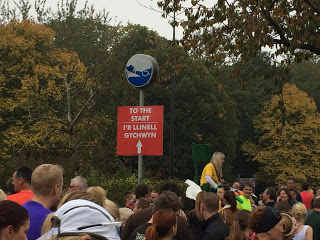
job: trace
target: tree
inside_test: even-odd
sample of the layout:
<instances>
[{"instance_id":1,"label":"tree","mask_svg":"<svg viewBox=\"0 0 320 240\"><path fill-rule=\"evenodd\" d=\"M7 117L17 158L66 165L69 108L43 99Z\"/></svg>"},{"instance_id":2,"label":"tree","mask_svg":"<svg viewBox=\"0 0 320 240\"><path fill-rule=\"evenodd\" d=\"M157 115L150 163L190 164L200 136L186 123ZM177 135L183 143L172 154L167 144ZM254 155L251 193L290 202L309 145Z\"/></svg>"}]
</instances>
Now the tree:
<instances>
[{"instance_id":1,"label":"tree","mask_svg":"<svg viewBox=\"0 0 320 240\"><path fill-rule=\"evenodd\" d=\"M85 128L83 120L84 112L89 106L96 93L91 80L86 77L86 69L76 53L57 48L52 45L54 34L52 29L25 19L21 22L13 21L7 25L0 26L0 59L1 101L6 103L0 109L2 136L2 156L7 159L21 155L26 155L28 160L42 158L42 160L50 158L50 151L56 157L58 153L65 155L72 154L75 166L71 168L79 170L80 160L77 155L77 150L79 142L78 132Z\"/></svg>"},{"instance_id":2,"label":"tree","mask_svg":"<svg viewBox=\"0 0 320 240\"><path fill-rule=\"evenodd\" d=\"M294 63L289 66L290 71L289 74L289 79L291 83L296 84L299 89L308 93L310 97L312 97L315 101L319 110L320 106L320 83L319 79L320 73L320 62L316 61L308 60L310 61L304 61L300 63Z\"/></svg>"},{"instance_id":3,"label":"tree","mask_svg":"<svg viewBox=\"0 0 320 240\"><path fill-rule=\"evenodd\" d=\"M254 119L261 111L265 102L269 101L274 93L280 91L276 84L280 75L279 70L270 63L270 60L266 54L261 54L254 58L250 59L236 75L233 72L236 66L224 66L220 68L219 76L220 80L224 87L225 91L229 94L231 99L235 102L235 106L236 116L239 122L239 130L237 139L236 160L233 164L233 172L237 177L239 174L243 177L252 177L254 173L258 170L258 166L257 162L247 162L247 156L244 156L241 147L245 141L255 142L257 139L253 123Z\"/></svg>"},{"instance_id":4,"label":"tree","mask_svg":"<svg viewBox=\"0 0 320 240\"><path fill-rule=\"evenodd\" d=\"M193 164L191 156L191 145L193 142L198 143L210 143L213 151L221 151L226 154L228 161L225 166L230 166L235 158L235 144L237 136L238 126L238 122L235 115L235 108L234 103L226 93L224 88L217 77L217 69L209 69L201 59L195 59L187 55L180 46L176 47L175 52L175 58L173 61L172 43L165 39L159 39L155 38L155 48L145 51L145 53L151 55L158 61L160 68L159 80L145 92L145 102L151 105L164 105L164 156L151 158L154 162L149 160L145 161L147 167L156 169L163 168L167 168L168 164L169 148L169 138L171 78L175 73L175 143L174 166L174 175L183 178L192 178L194 174L193 168L190 168ZM172 65L175 64L175 72L172 74Z\"/></svg>"},{"instance_id":5,"label":"tree","mask_svg":"<svg viewBox=\"0 0 320 240\"><path fill-rule=\"evenodd\" d=\"M260 140L256 143L245 142L241 148L255 161L260 162L260 172L256 174L257 179L268 184L281 183L285 182L287 176L293 176L300 181L307 181L311 183L316 183L320 172L320 161L319 157L320 151L320 120L314 100L308 97L307 93L300 91L294 84L284 84L281 94L274 95L272 99L266 103L263 110L256 120L254 125Z\"/></svg>"},{"instance_id":6,"label":"tree","mask_svg":"<svg viewBox=\"0 0 320 240\"><path fill-rule=\"evenodd\" d=\"M289 1L269 0L237 0L233 1L229 0L218 0L214 6L207 6L200 0L191 0L192 7L183 8L182 4L189 0L162 0L157 3L167 14L184 10L187 20L180 23L184 30L184 35L183 44L187 49L191 49L201 55L205 54L210 57L215 61L224 61L226 57L247 59L257 54L262 48L267 47L273 48L276 51L272 54L274 57L284 54L289 54L299 60L314 54L320 56L320 37L319 33L320 19L320 2L317 0L293 0Z\"/></svg>"}]
</instances>

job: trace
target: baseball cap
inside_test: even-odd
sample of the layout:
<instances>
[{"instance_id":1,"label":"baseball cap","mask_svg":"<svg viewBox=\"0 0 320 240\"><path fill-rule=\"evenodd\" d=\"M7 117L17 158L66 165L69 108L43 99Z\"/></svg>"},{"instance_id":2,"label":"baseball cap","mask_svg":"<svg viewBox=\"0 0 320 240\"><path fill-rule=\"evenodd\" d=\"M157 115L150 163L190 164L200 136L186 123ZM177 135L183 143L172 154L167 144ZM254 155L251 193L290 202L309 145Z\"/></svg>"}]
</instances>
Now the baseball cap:
<instances>
[{"instance_id":1,"label":"baseball cap","mask_svg":"<svg viewBox=\"0 0 320 240\"><path fill-rule=\"evenodd\" d=\"M282 216L280 212L276 209L272 207L266 206L265 212L262 219L259 224L258 227L259 228L254 232L259 233L267 232L279 223L282 218Z\"/></svg>"},{"instance_id":2,"label":"baseball cap","mask_svg":"<svg viewBox=\"0 0 320 240\"><path fill-rule=\"evenodd\" d=\"M62 205L54 214L52 218L52 224L56 229L58 236L73 236L87 234L101 239L120 240L119 230L118 230L121 225L121 222L115 222L115 220L107 210L100 206L90 201L81 199L72 200Z\"/></svg>"}]
</instances>

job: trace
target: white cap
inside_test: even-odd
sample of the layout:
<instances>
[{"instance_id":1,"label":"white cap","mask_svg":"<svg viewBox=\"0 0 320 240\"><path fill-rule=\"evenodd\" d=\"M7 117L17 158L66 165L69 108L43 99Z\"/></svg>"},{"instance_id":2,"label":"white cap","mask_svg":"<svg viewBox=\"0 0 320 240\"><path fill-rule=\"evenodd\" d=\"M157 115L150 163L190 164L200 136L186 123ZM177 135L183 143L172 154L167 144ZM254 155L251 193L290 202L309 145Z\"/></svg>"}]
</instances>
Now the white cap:
<instances>
[{"instance_id":1,"label":"white cap","mask_svg":"<svg viewBox=\"0 0 320 240\"><path fill-rule=\"evenodd\" d=\"M121 222L116 222L109 212L102 207L90 201L81 199L72 200L62 205L55 213L52 218L56 221L59 235L78 235L81 233L86 233L98 236L101 236L111 240L120 240L120 236L119 234L118 227L121 226Z\"/></svg>"}]
</instances>

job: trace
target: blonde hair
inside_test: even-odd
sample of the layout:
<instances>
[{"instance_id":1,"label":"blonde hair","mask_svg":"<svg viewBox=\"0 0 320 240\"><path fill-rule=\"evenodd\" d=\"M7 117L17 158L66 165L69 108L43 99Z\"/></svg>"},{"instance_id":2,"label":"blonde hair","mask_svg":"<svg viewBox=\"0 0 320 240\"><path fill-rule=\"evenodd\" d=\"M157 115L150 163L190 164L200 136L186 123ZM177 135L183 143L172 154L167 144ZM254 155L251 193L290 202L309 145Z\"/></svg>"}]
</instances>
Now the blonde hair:
<instances>
[{"instance_id":1,"label":"blonde hair","mask_svg":"<svg viewBox=\"0 0 320 240\"><path fill-rule=\"evenodd\" d=\"M57 207L58 208L59 208L65 203L72 200L78 199L82 199L90 201L95 203L103 207L104 207L104 200L101 196L97 194L93 194L85 192L79 192L69 191L62 197Z\"/></svg>"},{"instance_id":2,"label":"blonde hair","mask_svg":"<svg viewBox=\"0 0 320 240\"><path fill-rule=\"evenodd\" d=\"M202 215L201 212L201 203L206 193L205 191L202 191L198 193L196 197L195 206L195 212L197 217L199 221L203 221L204 220Z\"/></svg>"},{"instance_id":3,"label":"blonde hair","mask_svg":"<svg viewBox=\"0 0 320 240\"><path fill-rule=\"evenodd\" d=\"M54 235L51 239L52 240L81 240L82 238L82 236L59 236L58 238L58 235ZM84 234L85 236L85 233ZM92 240L92 237L91 238Z\"/></svg>"},{"instance_id":4,"label":"blonde hair","mask_svg":"<svg viewBox=\"0 0 320 240\"><path fill-rule=\"evenodd\" d=\"M41 233L41 235L43 235L49 231L50 231L52 227L51 220L51 219L54 214L54 212L50 212L52 213L48 214L42 226Z\"/></svg>"},{"instance_id":5,"label":"blonde hair","mask_svg":"<svg viewBox=\"0 0 320 240\"><path fill-rule=\"evenodd\" d=\"M302 203L297 203L293 205L292 210L292 215L296 220L300 221L304 222L302 221L306 218L307 214L307 211L306 206Z\"/></svg>"},{"instance_id":6,"label":"blonde hair","mask_svg":"<svg viewBox=\"0 0 320 240\"><path fill-rule=\"evenodd\" d=\"M294 230L295 230L296 221L294 217L293 219L289 214L285 213L281 213L282 217L281 222L283 225L284 231L283 236L284 234L283 239L286 240L292 239L291 236L292 235Z\"/></svg>"},{"instance_id":7,"label":"blonde hair","mask_svg":"<svg viewBox=\"0 0 320 240\"><path fill-rule=\"evenodd\" d=\"M116 221L119 220L120 216L120 213L119 208L113 201L106 199L103 207L109 212Z\"/></svg>"},{"instance_id":8,"label":"blonde hair","mask_svg":"<svg viewBox=\"0 0 320 240\"><path fill-rule=\"evenodd\" d=\"M216 169L217 173L220 178L222 177L222 168L223 164L222 160L224 159L225 155L221 152L215 152L212 156L211 161L209 162L213 163Z\"/></svg>"},{"instance_id":9,"label":"blonde hair","mask_svg":"<svg viewBox=\"0 0 320 240\"><path fill-rule=\"evenodd\" d=\"M120 218L119 216L119 221L123 222L123 224L124 226L126 222L129 217L135 213L130 209L125 207L121 207L123 208L119 208Z\"/></svg>"},{"instance_id":10,"label":"blonde hair","mask_svg":"<svg viewBox=\"0 0 320 240\"><path fill-rule=\"evenodd\" d=\"M1 188L0 190L0 201L8 199L7 198L7 196Z\"/></svg>"},{"instance_id":11,"label":"blonde hair","mask_svg":"<svg viewBox=\"0 0 320 240\"><path fill-rule=\"evenodd\" d=\"M101 196L102 198L106 199L106 192L102 187L98 186L93 186L95 187L89 187L87 190L87 192L93 194L97 194Z\"/></svg>"},{"instance_id":12,"label":"blonde hair","mask_svg":"<svg viewBox=\"0 0 320 240\"><path fill-rule=\"evenodd\" d=\"M62 187L63 181L63 170L61 166L59 165L46 164L42 164L35 169L32 174L31 181L31 186L34 193L36 195L48 196L51 192L53 187L57 185Z\"/></svg>"}]
</instances>

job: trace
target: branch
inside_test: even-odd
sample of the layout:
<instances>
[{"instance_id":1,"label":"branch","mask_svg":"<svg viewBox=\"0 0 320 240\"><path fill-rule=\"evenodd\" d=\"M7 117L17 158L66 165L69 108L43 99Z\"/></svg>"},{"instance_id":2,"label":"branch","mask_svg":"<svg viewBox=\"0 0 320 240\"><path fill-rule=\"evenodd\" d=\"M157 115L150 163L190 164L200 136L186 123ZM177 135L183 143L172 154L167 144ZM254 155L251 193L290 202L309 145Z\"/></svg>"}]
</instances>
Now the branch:
<instances>
[{"instance_id":1,"label":"branch","mask_svg":"<svg viewBox=\"0 0 320 240\"><path fill-rule=\"evenodd\" d=\"M66 90L67 100L67 113L69 124L72 120L71 113L71 101L70 86L67 80L67 74L63 74L65 75L64 78Z\"/></svg>"},{"instance_id":2,"label":"branch","mask_svg":"<svg viewBox=\"0 0 320 240\"><path fill-rule=\"evenodd\" d=\"M135 1L141 6L147 9L151 10L155 12L169 16L171 18L175 18L171 16L166 13L167 12L157 10L150 5L151 6L148 6L144 5L137 0ZM178 15L183 14L184 12L183 10L182 12L177 14ZM181 21L183 20L181 19L175 19Z\"/></svg>"},{"instance_id":3,"label":"branch","mask_svg":"<svg viewBox=\"0 0 320 240\"><path fill-rule=\"evenodd\" d=\"M268 13L269 12L271 11L275 4L278 0L273 0L268 9Z\"/></svg>"},{"instance_id":4,"label":"branch","mask_svg":"<svg viewBox=\"0 0 320 240\"><path fill-rule=\"evenodd\" d=\"M320 13L319 9L318 9L313 5L311 4L309 0L304 0L304 2L310 6L313 11L319 15L320 15Z\"/></svg>"},{"instance_id":5,"label":"branch","mask_svg":"<svg viewBox=\"0 0 320 240\"><path fill-rule=\"evenodd\" d=\"M65 133L67 133L67 131L62 129L56 128L52 128L54 129L50 129L50 131L46 134L44 138L47 138L52 132L57 131Z\"/></svg>"},{"instance_id":6,"label":"branch","mask_svg":"<svg viewBox=\"0 0 320 240\"><path fill-rule=\"evenodd\" d=\"M303 44L299 45L299 48L303 49L308 50L320 56L320 48L310 44Z\"/></svg>"},{"instance_id":7,"label":"branch","mask_svg":"<svg viewBox=\"0 0 320 240\"><path fill-rule=\"evenodd\" d=\"M66 124L69 122L53 118L47 117L31 118L31 117L29 118L33 121L32 122L25 124L24 127L31 125L39 121L45 120L49 120L64 124Z\"/></svg>"},{"instance_id":8,"label":"branch","mask_svg":"<svg viewBox=\"0 0 320 240\"><path fill-rule=\"evenodd\" d=\"M82 106L81 108L75 117L70 123L69 128L69 133L71 132L76 122L84 110L86 106L87 107L89 103L98 92L99 91L95 91L87 100Z\"/></svg>"},{"instance_id":9,"label":"branch","mask_svg":"<svg viewBox=\"0 0 320 240\"><path fill-rule=\"evenodd\" d=\"M291 46L290 45L290 43L288 39L287 39L277 23L272 19L269 13L269 12L266 11L263 7L262 5L261 8L261 9L266 18L269 22L274 28L278 35L280 36L281 40L282 41L277 41L282 44L283 44L287 47ZM272 1L275 2L275 1L276 0Z\"/></svg>"},{"instance_id":10,"label":"branch","mask_svg":"<svg viewBox=\"0 0 320 240\"><path fill-rule=\"evenodd\" d=\"M301 49L308 50L313 53L320 56L320 48L314 45L308 44L298 44L300 45L296 45L295 49ZM283 41L280 39L274 39L273 42L279 44L283 44Z\"/></svg>"}]
</instances>

